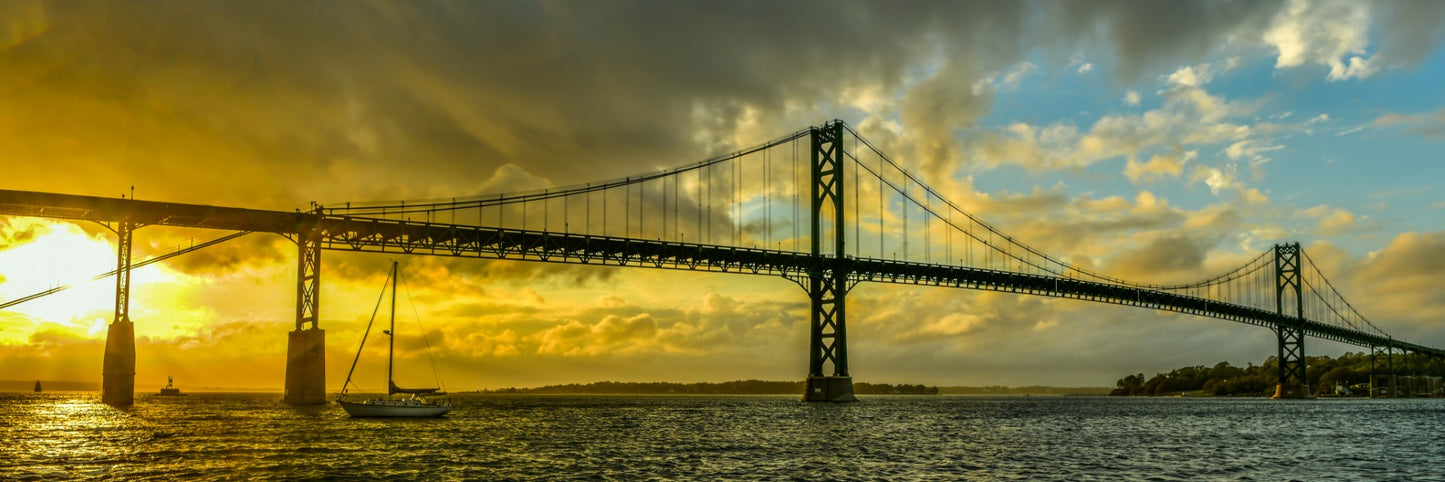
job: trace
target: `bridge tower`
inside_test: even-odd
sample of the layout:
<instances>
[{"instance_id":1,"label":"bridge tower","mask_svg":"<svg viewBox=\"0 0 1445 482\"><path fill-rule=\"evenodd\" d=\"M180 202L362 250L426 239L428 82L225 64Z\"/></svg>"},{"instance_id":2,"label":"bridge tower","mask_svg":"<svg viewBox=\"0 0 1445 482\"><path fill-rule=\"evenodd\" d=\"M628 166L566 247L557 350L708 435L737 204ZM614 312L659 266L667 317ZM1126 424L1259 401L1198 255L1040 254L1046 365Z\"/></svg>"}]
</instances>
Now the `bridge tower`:
<instances>
[{"instance_id":1,"label":"bridge tower","mask_svg":"<svg viewBox=\"0 0 1445 482\"><path fill-rule=\"evenodd\" d=\"M285 386L283 401L294 404L325 404L325 360L324 331L318 327L319 309L320 261L322 232L320 222L323 213L318 206L314 213L298 231L296 239L298 247L298 264L296 322L296 330L289 333Z\"/></svg>"},{"instance_id":2,"label":"bridge tower","mask_svg":"<svg viewBox=\"0 0 1445 482\"><path fill-rule=\"evenodd\" d=\"M1370 381L1370 399L1379 397L1388 398L1396 396L1396 381L1394 367L1393 342L1391 338L1390 343L1385 346L1372 345L1370 359L1371 364ZM1385 359L1382 368L1380 357ZM1380 374L1381 368L1385 370L1385 374ZM1383 379L1384 387L1378 385ZM1386 389L1381 396L1381 388Z\"/></svg>"},{"instance_id":3,"label":"bridge tower","mask_svg":"<svg viewBox=\"0 0 1445 482\"><path fill-rule=\"evenodd\" d=\"M842 121L835 120L820 127L811 127L811 249L812 261L808 270L807 289L811 302L810 347L810 364L803 399L809 401L849 402L856 400L847 366L846 325L846 296L848 289L848 262L845 255L844 129ZM822 251L825 233L822 221L827 207L833 216L832 229L833 249L831 255ZM825 374L825 365L831 365L831 373Z\"/></svg>"},{"instance_id":4,"label":"bridge tower","mask_svg":"<svg viewBox=\"0 0 1445 482\"><path fill-rule=\"evenodd\" d=\"M1275 261L1277 314L1286 315L1285 309L1287 293L1293 295L1295 311L1289 322L1280 324L1275 327L1278 341L1278 384L1273 398L1313 398L1306 376L1306 366L1304 344L1304 323L1302 287L1300 265L1301 249L1298 242L1275 246Z\"/></svg>"},{"instance_id":5,"label":"bridge tower","mask_svg":"<svg viewBox=\"0 0 1445 482\"><path fill-rule=\"evenodd\" d=\"M132 232L136 227L128 219L117 224L114 230L117 234L117 261L115 306L113 323L109 325L103 361L102 402L114 406L128 406L133 404L136 354L134 339L134 326L128 315L131 274L131 260Z\"/></svg>"}]
</instances>

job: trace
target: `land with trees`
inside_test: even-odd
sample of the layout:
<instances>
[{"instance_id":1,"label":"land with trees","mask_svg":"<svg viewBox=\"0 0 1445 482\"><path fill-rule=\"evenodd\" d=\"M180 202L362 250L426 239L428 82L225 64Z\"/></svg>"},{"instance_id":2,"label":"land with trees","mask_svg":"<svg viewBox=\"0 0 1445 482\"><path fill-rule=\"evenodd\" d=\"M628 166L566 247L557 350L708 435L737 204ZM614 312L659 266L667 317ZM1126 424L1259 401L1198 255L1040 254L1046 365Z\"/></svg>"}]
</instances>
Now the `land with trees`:
<instances>
[{"instance_id":1,"label":"land with trees","mask_svg":"<svg viewBox=\"0 0 1445 482\"><path fill-rule=\"evenodd\" d=\"M1259 365L1249 364L1244 367L1233 366L1226 362L1220 362L1212 367L1202 366L1183 367L1147 378L1141 373L1120 378L1110 396L1170 396L1182 394L1209 396L1272 396L1277 383L1278 361L1273 355ZM1388 357L1379 356L1372 362L1370 353L1346 353L1338 358L1306 356L1306 377L1311 388L1316 396L1335 395L1337 386L1352 387L1351 393L1362 396L1369 394L1361 387L1368 387L1372 373L1385 375L1390 365ZM1393 361L1395 375L1418 375L1439 377L1445 374L1445 362L1421 356L1396 354Z\"/></svg>"}]
</instances>

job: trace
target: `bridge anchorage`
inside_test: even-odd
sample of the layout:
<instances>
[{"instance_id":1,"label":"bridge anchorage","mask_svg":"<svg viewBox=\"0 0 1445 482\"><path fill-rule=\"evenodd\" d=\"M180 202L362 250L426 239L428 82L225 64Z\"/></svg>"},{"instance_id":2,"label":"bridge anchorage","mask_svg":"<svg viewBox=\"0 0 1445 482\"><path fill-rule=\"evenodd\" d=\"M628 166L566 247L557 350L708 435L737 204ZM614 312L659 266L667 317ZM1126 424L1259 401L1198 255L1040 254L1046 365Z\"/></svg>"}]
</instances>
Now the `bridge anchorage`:
<instances>
[{"instance_id":1,"label":"bridge anchorage","mask_svg":"<svg viewBox=\"0 0 1445 482\"><path fill-rule=\"evenodd\" d=\"M190 248L197 249L250 233L278 233L297 243L296 321L288 339L284 401L298 404L325 403L325 332L320 327L322 250L651 268L782 277L797 283L810 298L808 364L803 401L855 401L848 362L847 293L863 282L925 285L1064 298L1183 313L1265 327L1277 334L1277 398L1311 398L1305 359L1306 336L1370 348L1379 371L1370 379L1395 387L1394 356L1445 358L1445 350L1393 339L1363 316L1336 290L1298 243L1279 244L1234 270L1193 284L1161 285L1131 282L1089 271L1031 248L960 208L894 162L843 122L834 120L748 149L672 169L605 181L531 191L438 200L353 204L291 212L0 190L0 214L99 222L117 233L116 311L107 335L102 399L114 405L132 404L135 372L134 326L128 312L130 269L186 251L133 262L132 235L139 227L157 225L215 229L235 233ZM48 292L0 303L2 309Z\"/></svg>"}]
</instances>

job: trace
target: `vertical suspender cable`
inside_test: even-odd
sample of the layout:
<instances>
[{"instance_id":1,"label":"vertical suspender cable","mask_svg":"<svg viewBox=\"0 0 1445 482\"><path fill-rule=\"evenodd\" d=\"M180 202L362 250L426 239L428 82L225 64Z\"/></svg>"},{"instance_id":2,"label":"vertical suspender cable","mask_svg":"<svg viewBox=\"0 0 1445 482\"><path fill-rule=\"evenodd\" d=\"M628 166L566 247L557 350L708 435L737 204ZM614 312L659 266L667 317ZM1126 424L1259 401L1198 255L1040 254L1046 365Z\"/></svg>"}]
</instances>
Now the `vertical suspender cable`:
<instances>
[{"instance_id":1,"label":"vertical suspender cable","mask_svg":"<svg viewBox=\"0 0 1445 482\"><path fill-rule=\"evenodd\" d=\"M703 168L699 168L696 172L695 200L695 204L697 219L695 236L698 243L702 243L702 217L701 202L703 178Z\"/></svg>"},{"instance_id":2,"label":"vertical suspender cable","mask_svg":"<svg viewBox=\"0 0 1445 482\"><path fill-rule=\"evenodd\" d=\"M667 176L662 178L662 185L661 189L662 197L662 205L660 211L662 219L662 226L659 238L660 240L665 239L669 233L667 221L668 194L667 185L668 181L673 178L673 174L669 172Z\"/></svg>"},{"instance_id":3,"label":"vertical suspender cable","mask_svg":"<svg viewBox=\"0 0 1445 482\"><path fill-rule=\"evenodd\" d=\"M630 192L631 180L629 176L623 185L624 199L624 232L623 237L631 237L630 226L630 220L631 214L630 210L631 202L631 196Z\"/></svg>"},{"instance_id":4,"label":"vertical suspender cable","mask_svg":"<svg viewBox=\"0 0 1445 482\"><path fill-rule=\"evenodd\" d=\"M646 215L645 211L646 201L646 193L645 189L646 185L645 177L644 180L639 183L639 213L639 227L638 238L645 239L647 236L645 230L645 223Z\"/></svg>"},{"instance_id":5,"label":"vertical suspender cable","mask_svg":"<svg viewBox=\"0 0 1445 482\"><path fill-rule=\"evenodd\" d=\"M673 205L674 209L673 230L675 233L675 240L681 242L680 234L681 232L679 221L679 186L681 179L681 175L674 171L673 182Z\"/></svg>"},{"instance_id":6,"label":"vertical suspender cable","mask_svg":"<svg viewBox=\"0 0 1445 482\"><path fill-rule=\"evenodd\" d=\"M793 251L798 251L799 233L799 201L799 192L801 188L798 178L798 150L797 148L799 141L795 140L792 144L793 148L792 158L793 170L793 183L792 187L793 195L793 213L792 220L793 234L792 238L793 242Z\"/></svg>"},{"instance_id":7,"label":"vertical suspender cable","mask_svg":"<svg viewBox=\"0 0 1445 482\"><path fill-rule=\"evenodd\" d=\"M707 200L706 204L707 212L707 223L705 227L707 232L706 239L706 244L712 244L712 222L713 200L711 196L712 192L712 185L711 176L713 168L711 164L707 166L707 189L706 196Z\"/></svg>"},{"instance_id":8,"label":"vertical suspender cable","mask_svg":"<svg viewBox=\"0 0 1445 482\"><path fill-rule=\"evenodd\" d=\"M908 261L909 239L909 209L911 201L909 199L910 177L904 172L904 184L902 200L903 216L903 260Z\"/></svg>"},{"instance_id":9,"label":"vertical suspender cable","mask_svg":"<svg viewBox=\"0 0 1445 482\"><path fill-rule=\"evenodd\" d=\"M886 258L886 253L884 239L884 214L885 210L884 195L884 185L883 156L879 155L878 169L877 174L879 183L878 186L878 204L879 208L878 221L879 244L878 251L878 258L882 259Z\"/></svg>"},{"instance_id":10,"label":"vertical suspender cable","mask_svg":"<svg viewBox=\"0 0 1445 482\"><path fill-rule=\"evenodd\" d=\"M664 180L663 189L664 198L663 207L664 228L663 229L664 236L673 235L672 241L677 241L676 233L678 230L676 213L677 201L677 192L676 187L679 179L677 170L673 170L666 180ZM667 217L666 213L667 209L667 180L671 180L674 188L672 192L673 205L672 203L673 210L672 229L668 230L666 223Z\"/></svg>"}]
</instances>

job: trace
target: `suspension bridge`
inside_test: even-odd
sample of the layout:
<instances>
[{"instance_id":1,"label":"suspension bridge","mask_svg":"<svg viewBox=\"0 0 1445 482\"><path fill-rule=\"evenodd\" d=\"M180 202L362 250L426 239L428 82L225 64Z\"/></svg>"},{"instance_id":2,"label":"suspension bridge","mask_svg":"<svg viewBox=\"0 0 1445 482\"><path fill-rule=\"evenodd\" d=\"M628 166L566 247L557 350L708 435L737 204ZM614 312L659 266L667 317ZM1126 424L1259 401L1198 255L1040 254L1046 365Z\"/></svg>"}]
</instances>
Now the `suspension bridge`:
<instances>
[{"instance_id":1,"label":"suspension bridge","mask_svg":"<svg viewBox=\"0 0 1445 482\"><path fill-rule=\"evenodd\" d=\"M1403 353L1445 358L1445 350L1394 339L1353 307L1297 243L1278 244L1235 269L1194 283L1165 285L1133 282L1090 271L1092 263L1051 256L1020 242L959 207L841 121L831 121L737 152L670 169L572 186L458 198L316 205L290 212L33 192L0 190L0 214L101 222L117 234L116 304L104 355L102 399L114 405L132 404L135 368L134 327L128 311L131 268L160 259L132 260L131 243L135 230L145 226L197 227L227 231L226 235L166 256L175 256L248 233L274 233L288 237L298 245L295 326L289 335L284 399L292 403L325 403L324 331L320 327L321 252L330 250L651 268L784 277L797 283L811 301L805 401L853 401L847 349L847 293L863 282L927 285L1056 297L1182 313L1266 327L1278 336L1278 398L1310 398L1305 369L1305 339L1311 337L1369 348L1373 357ZM49 293L1 303L1 308Z\"/></svg>"}]
</instances>

